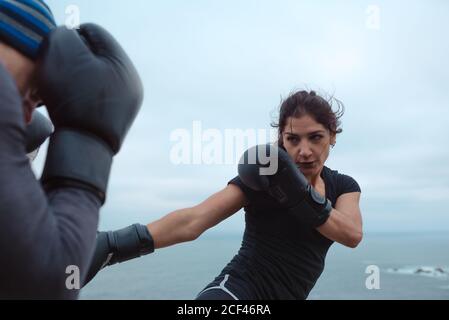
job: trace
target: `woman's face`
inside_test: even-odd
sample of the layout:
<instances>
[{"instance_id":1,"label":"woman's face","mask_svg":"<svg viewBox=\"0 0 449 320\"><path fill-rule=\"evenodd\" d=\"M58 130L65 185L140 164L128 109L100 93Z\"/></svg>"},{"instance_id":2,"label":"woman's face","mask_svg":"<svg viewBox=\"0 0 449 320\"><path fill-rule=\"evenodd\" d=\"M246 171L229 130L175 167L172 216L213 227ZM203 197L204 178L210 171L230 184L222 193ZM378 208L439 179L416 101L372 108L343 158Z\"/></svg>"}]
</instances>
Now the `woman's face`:
<instances>
[{"instance_id":1,"label":"woman's face","mask_svg":"<svg viewBox=\"0 0 449 320\"><path fill-rule=\"evenodd\" d=\"M336 135L331 135L329 130L321 124L317 122L309 115L305 115L298 118L290 117L287 119L287 123L282 132L282 137L284 146L287 152L304 175L308 180L319 175L329 155L330 145L335 143Z\"/></svg>"}]
</instances>

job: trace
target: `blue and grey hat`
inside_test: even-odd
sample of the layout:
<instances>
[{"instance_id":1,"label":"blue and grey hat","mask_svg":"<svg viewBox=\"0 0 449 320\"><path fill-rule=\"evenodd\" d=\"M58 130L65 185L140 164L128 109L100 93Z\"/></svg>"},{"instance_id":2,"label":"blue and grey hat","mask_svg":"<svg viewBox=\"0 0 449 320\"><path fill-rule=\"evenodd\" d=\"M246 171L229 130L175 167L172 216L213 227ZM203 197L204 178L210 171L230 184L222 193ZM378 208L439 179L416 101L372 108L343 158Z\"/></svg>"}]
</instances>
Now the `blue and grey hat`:
<instances>
[{"instance_id":1,"label":"blue and grey hat","mask_svg":"<svg viewBox=\"0 0 449 320\"><path fill-rule=\"evenodd\" d=\"M37 57L41 44L46 36L56 25L52 12L43 0L0 0L0 41L5 43L32 59Z\"/></svg>"}]
</instances>

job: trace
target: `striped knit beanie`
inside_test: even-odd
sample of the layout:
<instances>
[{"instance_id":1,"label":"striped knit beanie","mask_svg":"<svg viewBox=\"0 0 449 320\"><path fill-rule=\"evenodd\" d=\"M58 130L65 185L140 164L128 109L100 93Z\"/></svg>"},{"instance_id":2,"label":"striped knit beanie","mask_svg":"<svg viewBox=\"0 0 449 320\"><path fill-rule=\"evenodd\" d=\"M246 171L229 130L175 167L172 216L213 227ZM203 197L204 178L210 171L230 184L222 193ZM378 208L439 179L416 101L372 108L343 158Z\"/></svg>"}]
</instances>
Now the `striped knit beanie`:
<instances>
[{"instance_id":1,"label":"striped knit beanie","mask_svg":"<svg viewBox=\"0 0 449 320\"><path fill-rule=\"evenodd\" d=\"M52 12L43 0L0 0L0 42L3 42L19 51L33 60L37 57L41 44L48 33L56 26Z\"/></svg>"}]
</instances>

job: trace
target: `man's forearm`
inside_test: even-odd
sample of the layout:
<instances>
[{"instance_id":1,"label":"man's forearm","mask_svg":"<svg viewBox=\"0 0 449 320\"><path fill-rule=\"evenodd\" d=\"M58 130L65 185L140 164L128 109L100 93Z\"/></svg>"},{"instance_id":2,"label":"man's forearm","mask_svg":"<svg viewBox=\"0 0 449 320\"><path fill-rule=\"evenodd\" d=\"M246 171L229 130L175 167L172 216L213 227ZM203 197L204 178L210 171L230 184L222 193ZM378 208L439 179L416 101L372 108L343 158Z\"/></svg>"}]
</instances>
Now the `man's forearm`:
<instances>
[{"instance_id":1,"label":"man's forearm","mask_svg":"<svg viewBox=\"0 0 449 320\"><path fill-rule=\"evenodd\" d=\"M70 290L66 288L67 266L76 266L80 272L80 277L84 277L87 269L94 246L100 205L100 200L88 191L73 189L66 189L56 190L46 195L34 177L30 169L25 167L21 170L15 170L13 177L10 172L4 172L5 166L0 167L0 188L9 188L9 192L0 192L0 241L2 257L2 269L0 275L0 296L4 298L61 299L75 299L78 295L78 290Z\"/></svg>"}]
</instances>

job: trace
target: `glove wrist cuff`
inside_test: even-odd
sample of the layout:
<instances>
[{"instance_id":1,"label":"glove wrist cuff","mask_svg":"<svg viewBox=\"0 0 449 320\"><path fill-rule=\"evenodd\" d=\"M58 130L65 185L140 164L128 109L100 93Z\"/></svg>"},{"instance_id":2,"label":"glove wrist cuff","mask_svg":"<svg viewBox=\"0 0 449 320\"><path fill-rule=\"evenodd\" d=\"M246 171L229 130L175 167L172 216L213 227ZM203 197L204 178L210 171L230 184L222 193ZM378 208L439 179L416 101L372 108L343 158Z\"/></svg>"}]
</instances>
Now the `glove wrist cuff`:
<instances>
[{"instance_id":1,"label":"glove wrist cuff","mask_svg":"<svg viewBox=\"0 0 449 320\"><path fill-rule=\"evenodd\" d=\"M324 224L328 219L332 210L332 205L330 201L325 197L318 193L313 187L309 185L308 188L309 199L312 203L312 205L315 209L316 215L317 217L315 227L318 227Z\"/></svg>"},{"instance_id":2,"label":"glove wrist cuff","mask_svg":"<svg viewBox=\"0 0 449 320\"><path fill-rule=\"evenodd\" d=\"M289 213L297 217L304 222L308 224L313 228L317 228L326 223L330 216L332 209L332 205L330 201L326 198L322 197L319 203L315 201L314 197L309 197L312 199L304 200L302 201L295 206L289 209Z\"/></svg>"},{"instance_id":3,"label":"glove wrist cuff","mask_svg":"<svg viewBox=\"0 0 449 320\"><path fill-rule=\"evenodd\" d=\"M135 224L120 230L112 232L108 232L108 238L109 246L113 254L113 257L109 263L109 265L120 263L149 254L154 252L154 241L146 226Z\"/></svg>"},{"instance_id":4,"label":"glove wrist cuff","mask_svg":"<svg viewBox=\"0 0 449 320\"><path fill-rule=\"evenodd\" d=\"M67 181L71 181L78 185L85 185L86 189L93 189L97 191L97 195L103 195L102 201L104 203L113 157L113 152L104 142L92 135L68 129L62 129L56 131L51 138L46 161L42 177L42 184L48 188L55 188L63 185L67 185Z\"/></svg>"},{"instance_id":5,"label":"glove wrist cuff","mask_svg":"<svg viewBox=\"0 0 449 320\"><path fill-rule=\"evenodd\" d=\"M143 225L137 224L136 227L137 231L140 241L140 253L141 255L145 255L153 253L155 249L154 246L154 240L147 227Z\"/></svg>"}]
</instances>

